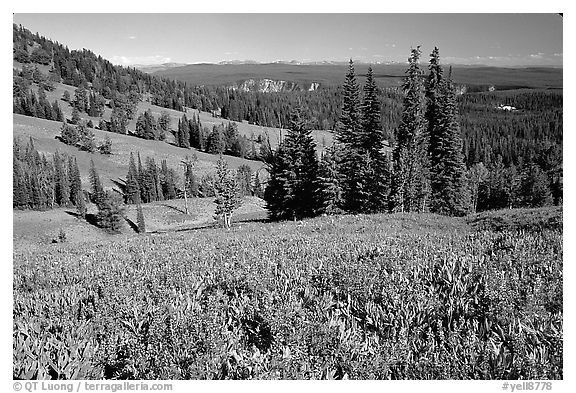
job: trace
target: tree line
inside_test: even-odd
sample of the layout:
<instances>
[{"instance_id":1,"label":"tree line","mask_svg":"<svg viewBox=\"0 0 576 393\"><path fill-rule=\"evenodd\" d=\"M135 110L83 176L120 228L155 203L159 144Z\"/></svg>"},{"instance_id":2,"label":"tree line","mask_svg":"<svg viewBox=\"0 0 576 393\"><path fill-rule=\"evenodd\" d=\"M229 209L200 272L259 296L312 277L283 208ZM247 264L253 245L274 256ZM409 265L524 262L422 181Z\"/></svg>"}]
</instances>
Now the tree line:
<instances>
[{"instance_id":1,"label":"tree line","mask_svg":"<svg viewBox=\"0 0 576 393\"><path fill-rule=\"evenodd\" d=\"M477 162L468 168L465 161L456 90L449 71L448 76L440 63L439 49L435 48L431 55L426 76L420 64L421 51L417 48L412 50L402 88L403 98L401 120L396 128L390 146L381 125L381 107L371 67L361 93L357 83L352 60L342 90L342 109L336 132L336 143L319 158L315 155L315 144L303 109L299 106L291 111L288 136L267 159L270 177L264 196L272 219L299 219L325 213L421 212L425 211L458 216L481 209L528 206L532 207L561 202L561 185L562 177L553 148L540 157L530 156L517 170L515 166L505 166L502 155L496 154L494 160L487 163Z\"/></svg>"}]
</instances>

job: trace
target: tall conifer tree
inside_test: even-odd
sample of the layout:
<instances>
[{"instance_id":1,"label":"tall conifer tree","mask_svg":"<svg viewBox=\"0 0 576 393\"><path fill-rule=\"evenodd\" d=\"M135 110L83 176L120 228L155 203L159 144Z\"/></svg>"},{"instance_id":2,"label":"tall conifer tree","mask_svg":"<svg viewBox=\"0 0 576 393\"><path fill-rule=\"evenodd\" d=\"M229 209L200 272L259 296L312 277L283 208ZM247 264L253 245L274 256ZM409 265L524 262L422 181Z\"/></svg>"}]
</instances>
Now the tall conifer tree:
<instances>
[{"instance_id":1,"label":"tall conifer tree","mask_svg":"<svg viewBox=\"0 0 576 393\"><path fill-rule=\"evenodd\" d=\"M140 186L138 177L138 173L134 159L133 153L131 151L130 156L127 178L126 176L126 203L130 204L141 203Z\"/></svg>"},{"instance_id":2,"label":"tall conifer tree","mask_svg":"<svg viewBox=\"0 0 576 393\"><path fill-rule=\"evenodd\" d=\"M315 149L315 142L303 117L302 108L298 107L290 113L290 129L286 137L275 152L270 165L270 179L264 195L272 219L300 219L318 214L320 207L319 183L318 174L318 161Z\"/></svg>"},{"instance_id":3,"label":"tall conifer tree","mask_svg":"<svg viewBox=\"0 0 576 393\"><path fill-rule=\"evenodd\" d=\"M393 152L393 174L390 201L390 206L393 211L420 211L425 210L429 191L429 184L427 166L427 150L424 90L422 79L422 71L419 65L420 48L412 49L406 76L402 87L404 94L402 120L395 133L396 145Z\"/></svg>"}]
</instances>

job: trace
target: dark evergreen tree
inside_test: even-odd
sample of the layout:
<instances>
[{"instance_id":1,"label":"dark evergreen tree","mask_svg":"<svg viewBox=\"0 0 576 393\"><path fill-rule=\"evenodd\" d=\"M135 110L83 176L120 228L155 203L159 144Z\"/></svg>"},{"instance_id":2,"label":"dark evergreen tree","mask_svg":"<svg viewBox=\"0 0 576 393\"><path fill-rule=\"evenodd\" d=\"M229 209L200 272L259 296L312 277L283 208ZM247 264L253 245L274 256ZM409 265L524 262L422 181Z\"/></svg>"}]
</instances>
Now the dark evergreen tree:
<instances>
[{"instance_id":1,"label":"dark evergreen tree","mask_svg":"<svg viewBox=\"0 0 576 393\"><path fill-rule=\"evenodd\" d=\"M159 138L161 140L165 140L167 134L170 132L171 128L171 118L168 112L164 111L162 111L160 116L158 120Z\"/></svg>"},{"instance_id":2,"label":"dark evergreen tree","mask_svg":"<svg viewBox=\"0 0 576 393\"><path fill-rule=\"evenodd\" d=\"M137 208L137 223L138 233L144 233L146 232L145 221L142 207L140 203L138 203Z\"/></svg>"},{"instance_id":3,"label":"dark evergreen tree","mask_svg":"<svg viewBox=\"0 0 576 393\"><path fill-rule=\"evenodd\" d=\"M177 140L178 146L186 148L190 148L190 136L189 123L185 113L179 121L177 133Z\"/></svg>"},{"instance_id":4,"label":"dark evergreen tree","mask_svg":"<svg viewBox=\"0 0 576 393\"><path fill-rule=\"evenodd\" d=\"M55 199L56 203L60 206L68 206L70 203L70 184L66 170L66 162L64 158L56 151L54 155L55 184Z\"/></svg>"},{"instance_id":5,"label":"dark evergreen tree","mask_svg":"<svg viewBox=\"0 0 576 393\"><path fill-rule=\"evenodd\" d=\"M344 198L342 186L342 178L341 178L338 151L335 146L327 149L320 160L319 171L319 179L321 186L321 211L325 214L338 214L343 212L342 207L344 204Z\"/></svg>"},{"instance_id":6,"label":"dark evergreen tree","mask_svg":"<svg viewBox=\"0 0 576 393\"><path fill-rule=\"evenodd\" d=\"M363 90L363 102L361 108L362 129L358 132L359 139L357 144L359 148L370 153L374 156L382 150L384 146L384 135L381 124L381 105L378 96L377 87L374 78L371 65L368 69L366 80Z\"/></svg>"},{"instance_id":7,"label":"dark evergreen tree","mask_svg":"<svg viewBox=\"0 0 576 393\"><path fill-rule=\"evenodd\" d=\"M216 203L215 214L216 218L221 218L225 227L228 229L231 227L232 213L241 205L242 201L239 188L237 181L237 177L233 175L229 169L225 160L221 154L217 164L216 176L214 179L213 185L214 193L216 198L214 202Z\"/></svg>"},{"instance_id":8,"label":"dark evergreen tree","mask_svg":"<svg viewBox=\"0 0 576 393\"><path fill-rule=\"evenodd\" d=\"M390 199L390 206L392 210L405 212L426 210L426 206L429 190L427 154L426 121L424 115L425 108L422 72L418 62L421 52L419 48L412 49L406 76L403 85L404 99L402 119L395 136L396 144L393 151L393 174Z\"/></svg>"},{"instance_id":9,"label":"dark evergreen tree","mask_svg":"<svg viewBox=\"0 0 576 393\"><path fill-rule=\"evenodd\" d=\"M89 175L91 187L91 198L92 202L96 204L98 207L102 205L106 197L99 175L97 171L93 160L90 160L90 166Z\"/></svg>"},{"instance_id":10,"label":"dark evergreen tree","mask_svg":"<svg viewBox=\"0 0 576 393\"><path fill-rule=\"evenodd\" d=\"M82 119L80 117L78 109L75 106L72 110L71 118L70 123L75 125L80 123Z\"/></svg>"},{"instance_id":11,"label":"dark evergreen tree","mask_svg":"<svg viewBox=\"0 0 576 393\"><path fill-rule=\"evenodd\" d=\"M430 168L430 187L431 191L429 207L431 211L449 215L463 215L469 210L469 200L466 187L466 169L462 152L462 144L458 116L456 98L453 85L450 79L444 79L440 61L438 48L435 48L431 55L428 77L426 87L427 107L426 116L428 123L428 130L429 142L428 149Z\"/></svg>"},{"instance_id":12,"label":"dark evergreen tree","mask_svg":"<svg viewBox=\"0 0 576 393\"><path fill-rule=\"evenodd\" d=\"M160 177L160 181L162 194L165 199L176 199L176 175L173 169L168 167L166 160L162 160L161 164Z\"/></svg>"},{"instance_id":13,"label":"dark evergreen tree","mask_svg":"<svg viewBox=\"0 0 576 393\"><path fill-rule=\"evenodd\" d=\"M360 132L361 128L360 97L360 91L356 80L354 67L352 59L350 59L348 71L343 88L343 101L341 113L340 122L336 129L336 139L342 144L355 146L358 133Z\"/></svg>"},{"instance_id":14,"label":"dark evergreen tree","mask_svg":"<svg viewBox=\"0 0 576 393\"><path fill-rule=\"evenodd\" d=\"M79 218L80 217L84 219L87 213L87 209L84 194L84 192L81 188L80 190L76 195L74 201Z\"/></svg>"},{"instance_id":15,"label":"dark evergreen tree","mask_svg":"<svg viewBox=\"0 0 576 393\"><path fill-rule=\"evenodd\" d=\"M63 123L61 127L61 133L60 137L63 142L68 145L75 146L80 140L77 129L73 126L66 123Z\"/></svg>"},{"instance_id":16,"label":"dark evergreen tree","mask_svg":"<svg viewBox=\"0 0 576 393\"><path fill-rule=\"evenodd\" d=\"M134 159L133 153L131 151L128 169L128 173L126 179L126 194L125 201L129 204L133 204L140 203L141 199L140 194L140 186L138 177L138 173Z\"/></svg>"},{"instance_id":17,"label":"dark evergreen tree","mask_svg":"<svg viewBox=\"0 0 576 393\"><path fill-rule=\"evenodd\" d=\"M87 113L89 109L89 100L87 90L83 87L85 86L79 86L75 91L74 99L72 104L79 112L83 112Z\"/></svg>"},{"instance_id":18,"label":"dark evergreen tree","mask_svg":"<svg viewBox=\"0 0 576 393\"><path fill-rule=\"evenodd\" d=\"M82 150L92 153L96 151L97 147L95 141L95 137L92 129L88 127L84 121L81 121L77 126L77 131L79 138L79 144Z\"/></svg>"},{"instance_id":19,"label":"dark evergreen tree","mask_svg":"<svg viewBox=\"0 0 576 393\"><path fill-rule=\"evenodd\" d=\"M251 168L247 165L244 164L238 167L236 172L237 182L239 190L241 196L248 196L252 195L252 187L251 183L252 177L252 172Z\"/></svg>"},{"instance_id":20,"label":"dark evergreen tree","mask_svg":"<svg viewBox=\"0 0 576 393\"><path fill-rule=\"evenodd\" d=\"M552 196L549 185L549 180L544 171L540 169L540 167L534 163L528 163L522 172L521 177L521 182L519 191L520 195L520 205L527 207L540 207L550 205L552 204Z\"/></svg>"},{"instance_id":21,"label":"dark evergreen tree","mask_svg":"<svg viewBox=\"0 0 576 393\"><path fill-rule=\"evenodd\" d=\"M224 154L226 147L226 142L222 128L220 126L214 125L212 131L208 137L206 149L207 152L213 154Z\"/></svg>"},{"instance_id":22,"label":"dark evergreen tree","mask_svg":"<svg viewBox=\"0 0 576 393\"><path fill-rule=\"evenodd\" d=\"M136 125L136 135L142 138L147 139L154 140L159 139L158 126L156 121L150 109L140 114L137 120Z\"/></svg>"},{"instance_id":23,"label":"dark evergreen tree","mask_svg":"<svg viewBox=\"0 0 576 393\"><path fill-rule=\"evenodd\" d=\"M125 109L119 106L115 106L112 111L111 117L109 125L109 131L122 134L127 134L128 132L127 127L129 119L127 113Z\"/></svg>"},{"instance_id":24,"label":"dark evergreen tree","mask_svg":"<svg viewBox=\"0 0 576 393\"><path fill-rule=\"evenodd\" d=\"M152 201L148 199L147 198L148 193L147 195L145 180L146 182L146 173L144 170L141 160L140 154L138 151L137 156L138 159L137 164L137 173L138 183L140 187L140 195L141 201L145 203L150 202Z\"/></svg>"},{"instance_id":25,"label":"dark evergreen tree","mask_svg":"<svg viewBox=\"0 0 576 393\"><path fill-rule=\"evenodd\" d=\"M124 213L124 208L122 201L117 193L107 192L102 195L100 203L98 205L97 222L100 227L111 233L119 233L123 225Z\"/></svg>"},{"instance_id":26,"label":"dark evergreen tree","mask_svg":"<svg viewBox=\"0 0 576 393\"><path fill-rule=\"evenodd\" d=\"M68 171L70 186L70 201L76 205L77 200L78 198L78 194L82 192L82 188L80 172L78 166L77 162L75 157L69 156L68 159Z\"/></svg>"},{"instance_id":27,"label":"dark evergreen tree","mask_svg":"<svg viewBox=\"0 0 576 393\"><path fill-rule=\"evenodd\" d=\"M290 219L300 219L318 214L320 206L318 171L318 160L316 154L316 145L303 117L302 108L298 107L291 112L290 129L286 137L278 147L269 166L270 178L264 195L271 218L275 220Z\"/></svg>"}]
</instances>

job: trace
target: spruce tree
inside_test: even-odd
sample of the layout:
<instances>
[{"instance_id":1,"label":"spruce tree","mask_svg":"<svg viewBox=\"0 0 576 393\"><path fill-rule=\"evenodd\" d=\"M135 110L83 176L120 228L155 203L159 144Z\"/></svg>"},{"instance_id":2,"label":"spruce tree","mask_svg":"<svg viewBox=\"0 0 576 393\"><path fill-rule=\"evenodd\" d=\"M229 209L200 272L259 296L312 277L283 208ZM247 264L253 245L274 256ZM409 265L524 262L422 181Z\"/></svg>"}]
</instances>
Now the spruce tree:
<instances>
[{"instance_id":1,"label":"spruce tree","mask_svg":"<svg viewBox=\"0 0 576 393\"><path fill-rule=\"evenodd\" d=\"M419 65L420 48L412 49L406 76L402 87L404 95L402 117L401 122L395 133L396 144L393 151L393 174L391 187L390 204L391 210L405 212L425 210L429 189L427 154L426 121L424 115L425 108L422 72Z\"/></svg>"},{"instance_id":2,"label":"spruce tree","mask_svg":"<svg viewBox=\"0 0 576 393\"><path fill-rule=\"evenodd\" d=\"M54 155L55 183L55 197L56 203L60 206L68 206L70 203L70 185L67 172L66 171L66 162L64 158L56 151Z\"/></svg>"},{"instance_id":3,"label":"spruce tree","mask_svg":"<svg viewBox=\"0 0 576 393\"><path fill-rule=\"evenodd\" d=\"M79 142L80 138L77 131L76 127L66 123L62 123L61 129L61 133L60 137L62 141L63 142L68 145L74 146Z\"/></svg>"},{"instance_id":4,"label":"spruce tree","mask_svg":"<svg viewBox=\"0 0 576 393\"><path fill-rule=\"evenodd\" d=\"M360 98L359 86L356 81L354 66L352 59L350 59L348 71L343 88L343 102L340 120L340 123L336 130L336 139L341 143L347 145L356 145L356 138L361 129Z\"/></svg>"},{"instance_id":5,"label":"spruce tree","mask_svg":"<svg viewBox=\"0 0 576 393\"><path fill-rule=\"evenodd\" d=\"M366 81L363 90L363 102L361 108L362 129L359 133L358 147L369 152L373 155L381 151L384 145L384 135L381 123L381 105L378 96L377 87L373 75L372 67L370 66L368 70Z\"/></svg>"},{"instance_id":6,"label":"spruce tree","mask_svg":"<svg viewBox=\"0 0 576 393\"><path fill-rule=\"evenodd\" d=\"M344 204L342 182L340 171L338 151L335 146L327 149L323 155L319 165L319 176L321 195L321 211L325 214L338 214L343 212L341 208Z\"/></svg>"},{"instance_id":7,"label":"spruce tree","mask_svg":"<svg viewBox=\"0 0 576 393\"><path fill-rule=\"evenodd\" d=\"M171 118L168 112L164 111L162 111L160 116L158 120L159 135L159 139L161 140L165 140L166 136L170 131L171 125Z\"/></svg>"},{"instance_id":8,"label":"spruce tree","mask_svg":"<svg viewBox=\"0 0 576 393\"><path fill-rule=\"evenodd\" d=\"M302 108L298 107L290 113L290 128L286 137L278 147L269 165L270 178L264 195L271 218L276 220L289 219L300 219L313 216L319 213L320 205L318 170L318 161L316 153L316 145L303 117Z\"/></svg>"},{"instance_id":9,"label":"spruce tree","mask_svg":"<svg viewBox=\"0 0 576 393\"><path fill-rule=\"evenodd\" d=\"M134 159L133 153L131 151L130 156L127 178L126 176L126 197L125 199L127 204L133 204L140 203L141 199L140 194L140 185L138 179L138 174L136 166Z\"/></svg>"},{"instance_id":10,"label":"spruce tree","mask_svg":"<svg viewBox=\"0 0 576 393\"><path fill-rule=\"evenodd\" d=\"M176 182L175 175L174 171L170 168L169 169L166 160L162 160L161 164L160 177L161 189L164 199L172 199L176 198Z\"/></svg>"},{"instance_id":11,"label":"spruce tree","mask_svg":"<svg viewBox=\"0 0 576 393\"><path fill-rule=\"evenodd\" d=\"M92 192L91 198L94 203L99 207L103 203L106 196L99 175L97 171L93 160L91 160L90 165L89 175L91 187L91 194Z\"/></svg>"},{"instance_id":12,"label":"spruce tree","mask_svg":"<svg viewBox=\"0 0 576 393\"><path fill-rule=\"evenodd\" d=\"M145 174L141 160L140 154L138 151L137 155L138 159L137 166L137 175L138 183L140 187L140 198L142 202L146 203L151 201L147 199L146 195L147 195L146 191L145 182L146 172Z\"/></svg>"},{"instance_id":13,"label":"spruce tree","mask_svg":"<svg viewBox=\"0 0 576 393\"><path fill-rule=\"evenodd\" d=\"M440 62L438 47L434 49L430 57L429 72L426 85L428 133L429 140L428 149L430 168L430 188L431 192L429 205L432 212L449 215L462 215L466 213L469 207L469 200L466 187L466 170L462 150L462 144L458 119L456 98L451 79L443 79L443 72Z\"/></svg>"},{"instance_id":14,"label":"spruce tree","mask_svg":"<svg viewBox=\"0 0 576 393\"><path fill-rule=\"evenodd\" d=\"M214 202L216 205L215 214L217 218L221 218L225 228L229 229L231 227L232 213L242 204L239 187L236 176L229 170L226 161L221 154L217 164L216 176L213 185L214 193L216 198Z\"/></svg>"},{"instance_id":15,"label":"spruce tree","mask_svg":"<svg viewBox=\"0 0 576 393\"><path fill-rule=\"evenodd\" d=\"M138 233L144 233L146 232L145 221L142 207L140 203L138 203L137 208L137 223Z\"/></svg>"},{"instance_id":16,"label":"spruce tree","mask_svg":"<svg viewBox=\"0 0 576 393\"><path fill-rule=\"evenodd\" d=\"M79 193L83 191L80 189L82 189L80 173L77 162L75 157L70 156L68 159L68 171L70 182L70 201L76 205L77 198Z\"/></svg>"},{"instance_id":17,"label":"spruce tree","mask_svg":"<svg viewBox=\"0 0 576 393\"><path fill-rule=\"evenodd\" d=\"M72 111L70 123L75 125L80 123L81 119L78 109L75 106Z\"/></svg>"},{"instance_id":18,"label":"spruce tree","mask_svg":"<svg viewBox=\"0 0 576 393\"><path fill-rule=\"evenodd\" d=\"M82 218L85 218L87 211L87 209L84 197L84 192L81 188L78 193L76 193L74 201L78 215Z\"/></svg>"},{"instance_id":19,"label":"spruce tree","mask_svg":"<svg viewBox=\"0 0 576 393\"><path fill-rule=\"evenodd\" d=\"M124 207L118 194L110 192L107 192L103 194L99 204L98 205L97 222L100 227L111 233L119 233L123 225Z\"/></svg>"}]
</instances>

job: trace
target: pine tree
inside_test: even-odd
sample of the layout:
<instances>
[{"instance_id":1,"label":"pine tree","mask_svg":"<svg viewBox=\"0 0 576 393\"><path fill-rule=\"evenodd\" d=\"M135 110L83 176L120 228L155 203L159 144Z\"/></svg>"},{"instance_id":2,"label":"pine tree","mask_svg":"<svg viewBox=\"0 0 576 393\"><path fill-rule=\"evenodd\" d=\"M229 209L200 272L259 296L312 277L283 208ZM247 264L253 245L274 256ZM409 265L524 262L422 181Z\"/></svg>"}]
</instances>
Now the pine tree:
<instances>
[{"instance_id":1,"label":"pine tree","mask_svg":"<svg viewBox=\"0 0 576 393\"><path fill-rule=\"evenodd\" d=\"M179 122L177 136L177 142L179 147L189 148L190 146L190 136L189 123L187 118L185 114L184 114Z\"/></svg>"},{"instance_id":2,"label":"pine tree","mask_svg":"<svg viewBox=\"0 0 576 393\"><path fill-rule=\"evenodd\" d=\"M126 203L133 204L140 203L141 199L140 194L140 186L138 180L138 173L134 159L133 153L131 151L130 156L127 178L126 176Z\"/></svg>"},{"instance_id":3,"label":"pine tree","mask_svg":"<svg viewBox=\"0 0 576 393\"><path fill-rule=\"evenodd\" d=\"M78 198L78 194L82 192L82 189L80 173L77 162L75 157L70 156L68 159L68 171L70 182L70 201L76 205L76 202Z\"/></svg>"},{"instance_id":4,"label":"pine tree","mask_svg":"<svg viewBox=\"0 0 576 393\"><path fill-rule=\"evenodd\" d=\"M140 187L140 198L142 202L147 203L152 201L148 199L147 198L146 186L145 184L146 174L143 168L143 166L141 160L140 154L138 151L137 155L138 159L137 166L137 175L138 183Z\"/></svg>"},{"instance_id":5,"label":"pine tree","mask_svg":"<svg viewBox=\"0 0 576 393\"><path fill-rule=\"evenodd\" d=\"M240 196L248 196L252 194L252 185L251 187L252 172L251 168L247 165L244 164L237 168L236 174L238 185L240 192Z\"/></svg>"},{"instance_id":6,"label":"pine tree","mask_svg":"<svg viewBox=\"0 0 576 393\"><path fill-rule=\"evenodd\" d=\"M90 165L89 175L91 187L91 193L92 191L91 199L98 207L102 205L106 197L99 175L97 171L93 160L91 160Z\"/></svg>"},{"instance_id":7,"label":"pine tree","mask_svg":"<svg viewBox=\"0 0 576 393\"><path fill-rule=\"evenodd\" d=\"M253 196L255 196L259 198L263 198L264 196L264 192L261 181L260 180L259 174L257 171L254 175L253 186Z\"/></svg>"},{"instance_id":8,"label":"pine tree","mask_svg":"<svg viewBox=\"0 0 576 393\"><path fill-rule=\"evenodd\" d=\"M112 112L110 121L109 126L110 131L117 133L124 134L128 133L127 127L129 119L127 112L125 109L119 106L114 106Z\"/></svg>"},{"instance_id":9,"label":"pine tree","mask_svg":"<svg viewBox=\"0 0 576 393\"><path fill-rule=\"evenodd\" d=\"M206 149L208 153L215 154L224 154L226 147L226 143L222 129L218 126L214 125L212 131L208 137Z\"/></svg>"},{"instance_id":10,"label":"pine tree","mask_svg":"<svg viewBox=\"0 0 576 393\"><path fill-rule=\"evenodd\" d=\"M341 143L347 145L356 145L356 138L361 129L360 98L359 87L356 81L354 66L352 59L350 59L348 71L343 88L343 102L340 123L336 130L336 139Z\"/></svg>"},{"instance_id":11,"label":"pine tree","mask_svg":"<svg viewBox=\"0 0 576 393\"><path fill-rule=\"evenodd\" d=\"M342 181L339 162L340 157L338 156L339 152L334 145L333 147L327 149L320 160L319 171L319 179L321 186L321 211L325 214L338 214L344 212L341 208L344 204L344 199L342 185Z\"/></svg>"},{"instance_id":12,"label":"pine tree","mask_svg":"<svg viewBox=\"0 0 576 393\"><path fill-rule=\"evenodd\" d=\"M103 194L99 204L98 205L97 222L100 227L112 233L119 233L122 227L123 222L124 210L121 199L116 193L107 192Z\"/></svg>"},{"instance_id":13,"label":"pine tree","mask_svg":"<svg viewBox=\"0 0 576 393\"><path fill-rule=\"evenodd\" d=\"M228 168L226 161L221 154L217 164L216 176L214 180L214 193L216 197L215 202L216 206L215 213L216 217L222 219L225 228L229 229L231 226L232 214L241 204L240 192L236 176L234 176Z\"/></svg>"},{"instance_id":14,"label":"pine tree","mask_svg":"<svg viewBox=\"0 0 576 393\"><path fill-rule=\"evenodd\" d=\"M454 215L462 215L466 213L469 207L466 186L466 170L463 158L455 92L451 80L443 78L443 73L440 61L438 48L435 48L431 55L429 69L429 73L426 86L427 107L426 116L428 123L428 131L429 141L428 150L430 166L430 210L441 214Z\"/></svg>"},{"instance_id":15,"label":"pine tree","mask_svg":"<svg viewBox=\"0 0 576 393\"><path fill-rule=\"evenodd\" d=\"M92 129L87 126L86 122L80 121L76 127L77 129L77 133L79 137L79 144L82 150L92 153L96 151L97 147L95 141L95 136Z\"/></svg>"},{"instance_id":16,"label":"pine tree","mask_svg":"<svg viewBox=\"0 0 576 393\"><path fill-rule=\"evenodd\" d=\"M74 146L79 142L80 138L77 131L76 127L73 126L66 123L62 123L61 129L61 133L60 137L63 142L68 145Z\"/></svg>"},{"instance_id":17,"label":"pine tree","mask_svg":"<svg viewBox=\"0 0 576 393\"><path fill-rule=\"evenodd\" d=\"M87 209L84 197L84 192L81 188L78 193L75 196L74 202L78 214L81 218L85 218L87 211Z\"/></svg>"},{"instance_id":18,"label":"pine tree","mask_svg":"<svg viewBox=\"0 0 576 393\"><path fill-rule=\"evenodd\" d=\"M171 125L171 118L168 112L164 111L162 111L159 119L158 120L158 127L160 132L159 135L159 139L161 140L165 140L166 136L170 131Z\"/></svg>"},{"instance_id":19,"label":"pine tree","mask_svg":"<svg viewBox=\"0 0 576 393\"><path fill-rule=\"evenodd\" d=\"M384 135L381 124L381 105L378 96L377 87L373 75L372 66L368 68L367 78L363 90L364 94L361 108L362 128L359 134L358 147L373 154L381 151L384 145Z\"/></svg>"},{"instance_id":20,"label":"pine tree","mask_svg":"<svg viewBox=\"0 0 576 393\"><path fill-rule=\"evenodd\" d=\"M82 119L80 117L78 109L75 106L72 110L70 124L79 124Z\"/></svg>"},{"instance_id":21,"label":"pine tree","mask_svg":"<svg viewBox=\"0 0 576 393\"><path fill-rule=\"evenodd\" d=\"M159 135L157 135L157 131L158 127L155 119L150 109L147 110L139 115L136 124L136 135L140 137L145 139L154 140L159 139Z\"/></svg>"},{"instance_id":22,"label":"pine tree","mask_svg":"<svg viewBox=\"0 0 576 393\"><path fill-rule=\"evenodd\" d=\"M70 203L70 185L67 173L65 167L65 159L56 151L54 155L55 182L55 195L56 203L60 206L68 206Z\"/></svg>"},{"instance_id":23,"label":"pine tree","mask_svg":"<svg viewBox=\"0 0 576 393\"><path fill-rule=\"evenodd\" d=\"M422 72L419 65L420 48L412 49L408 67L403 85L404 98L401 122L395 133L396 144L393 151L393 174L390 199L390 206L393 211L400 211L404 212L425 210L429 189L427 157L426 122L424 115L424 92L422 80Z\"/></svg>"},{"instance_id":24,"label":"pine tree","mask_svg":"<svg viewBox=\"0 0 576 393\"><path fill-rule=\"evenodd\" d=\"M89 106L89 102L87 93L86 89L82 86L79 86L75 91L75 97L74 95L73 105L78 111L83 112L88 112Z\"/></svg>"},{"instance_id":25,"label":"pine tree","mask_svg":"<svg viewBox=\"0 0 576 393\"><path fill-rule=\"evenodd\" d=\"M552 204L552 195L549 185L549 181L544 171L542 171L540 167L534 163L528 163L525 167L521 174L520 195L521 205L527 207L540 207L550 205Z\"/></svg>"},{"instance_id":26,"label":"pine tree","mask_svg":"<svg viewBox=\"0 0 576 393\"><path fill-rule=\"evenodd\" d=\"M319 212L320 204L318 169L318 160L316 154L316 144L302 116L302 109L298 107L290 114L290 129L287 135L275 152L269 166L270 178L264 195L271 218L276 220L287 219L300 219L314 216Z\"/></svg>"},{"instance_id":27,"label":"pine tree","mask_svg":"<svg viewBox=\"0 0 576 393\"><path fill-rule=\"evenodd\" d=\"M138 233L144 233L146 232L145 221L142 207L140 203L138 203L137 208L137 223Z\"/></svg>"},{"instance_id":28,"label":"pine tree","mask_svg":"<svg viewBox=\"0 0 576 393\"><path fill-rule=\"evenodd\" d=\"M164 199L172 199L176 198L176 182L175 175L174 171L170 168L169 169L166 160L162 160L161 164L160 177L161 189Z\"/></svg>"}]
</instances>

